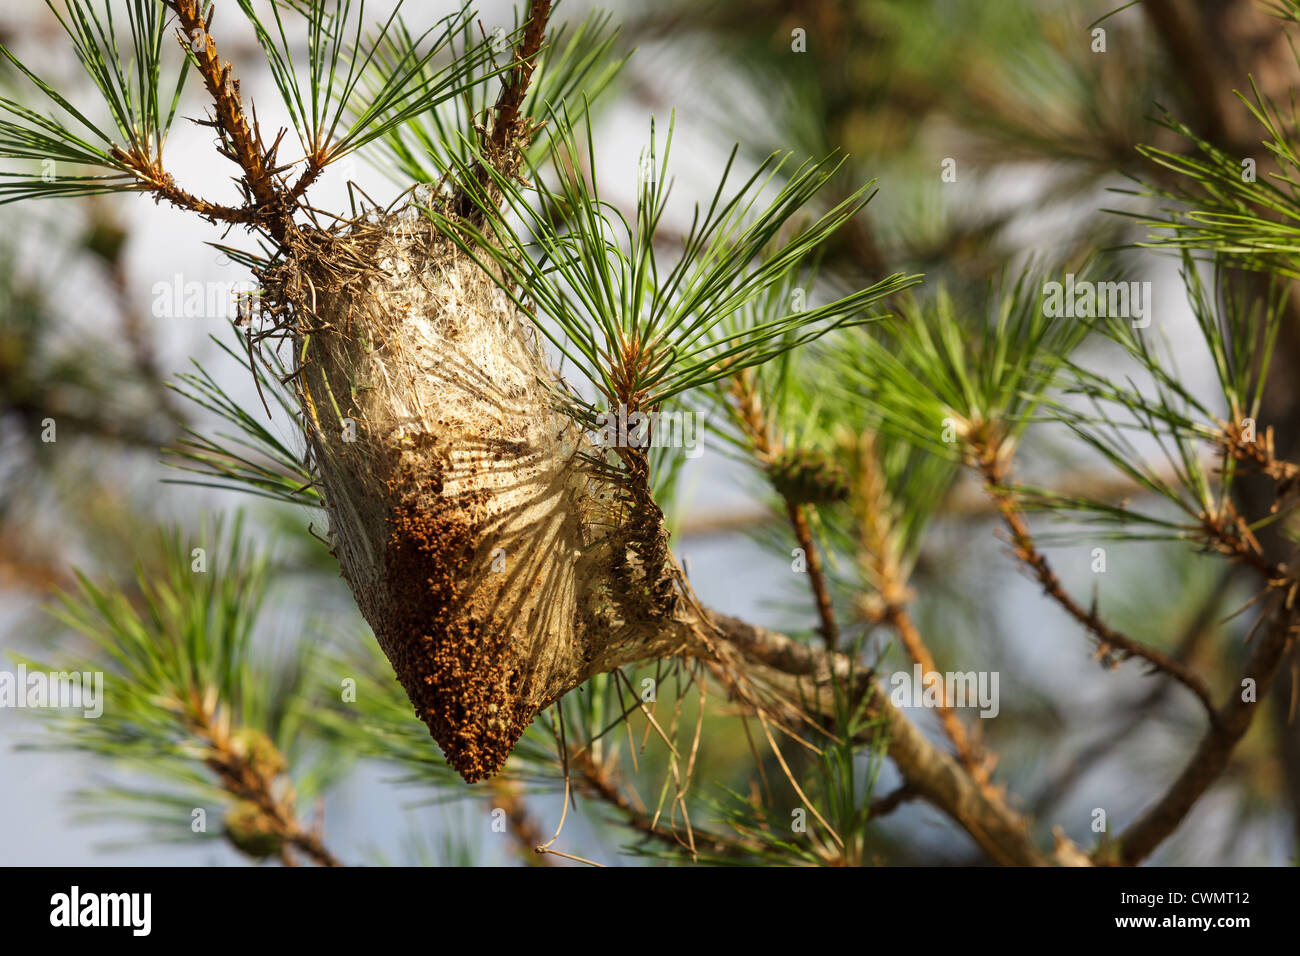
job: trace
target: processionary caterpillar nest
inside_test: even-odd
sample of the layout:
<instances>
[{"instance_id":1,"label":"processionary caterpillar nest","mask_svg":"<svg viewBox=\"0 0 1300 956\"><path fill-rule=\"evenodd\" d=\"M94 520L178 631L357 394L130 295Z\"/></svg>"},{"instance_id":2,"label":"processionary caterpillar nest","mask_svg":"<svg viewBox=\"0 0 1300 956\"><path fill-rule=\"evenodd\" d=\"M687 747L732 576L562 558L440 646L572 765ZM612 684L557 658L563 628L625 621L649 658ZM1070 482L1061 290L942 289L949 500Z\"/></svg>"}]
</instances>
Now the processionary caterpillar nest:
<instances>
[{"instance_id":1,"label":"processionary caterpillar nest","mask_svg":"<svg viewBox=\"0 0 1300 956\"><path fill-rule=\"evenodd\" d=\"M268 289L293 303L293 334L305 431L328 511L332 546L354 596L419 715L456 770L470 783L498 771L537 712L596 672L644 655L644 640L611 583L610 567L618 567L618 587L627 587L628 537L617 530L624 507L618 487L593 475L587 434L560 408L561 388L528 321L478 264L410 209L352 225L345 234L321 234Z\"/></svg>"}]
</instances>

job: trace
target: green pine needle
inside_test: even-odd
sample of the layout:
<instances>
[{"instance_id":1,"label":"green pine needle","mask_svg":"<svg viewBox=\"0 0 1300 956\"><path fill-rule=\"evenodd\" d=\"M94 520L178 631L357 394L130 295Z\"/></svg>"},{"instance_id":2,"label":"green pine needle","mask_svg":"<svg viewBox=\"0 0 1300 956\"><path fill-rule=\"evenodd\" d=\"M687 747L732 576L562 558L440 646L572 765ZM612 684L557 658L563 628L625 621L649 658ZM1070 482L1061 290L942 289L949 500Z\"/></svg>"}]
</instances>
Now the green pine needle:
<instances>
[{"instance_id":1,"label":"green pine needle","mask_svg":"<svg viewBox=\"0 0 1300 956\"><path fill-rule=\"evenodd\" d=\"M879 318L871 309L885 298L919 281L919 277L896 274L833 302L783 314L742 331L727 331L723 321L781 280L864 207L875 191L869 183L813 220L805 210L843 162L836 157L791 168L788 156L773 155L729 192L736 154L734 149L706 210L697 208L676 262L661 264L662 228L670 186L666 173L673 126L659 156L653 128L637 196L634 223L601 197L594 180L580 169L595 169L595 149L590 127L581 145L569 115L552 111L549 122L556 145L554 185L547 186L539 169L530 174L535 186L522 186L487 164L494 189L477 187L473 168L460 166L456 181L487 220L484 230L435 208L429 211L435 223L475 260L500 268L502 287L520 308L543 319L538 327L611 403L632 402L649 409L679 394L772 359L835 328ZM495 201L497 193L505 197L504 210Z\"/></svg>"},{"instance_id":2,"label":"green pine needle","mask_svg":"<svg viewBox=\"0 0 1300 956\"><path fill-rule=\"evenodd\" d=\"M98 124L0 44L0 53L36 87L55 109L49 116L0 95L0 158L42 162L40 173L0 173L0 204L31 198L80 196L136 189L136 178L118 153L126 153L145 159L156 159L161 153L176 112L188 70L177 50L174 57L164 52L166 8L154 0L129 0L126 7L130 48L120 47L111 0L103 0L102 9L89 0L67 0L62 11L46 0L69 39L76 56L101 97L112 125ZM57 168L60 163L76 167L93 167L101 172L66 175Z\"/></svg>"}]
</instances>

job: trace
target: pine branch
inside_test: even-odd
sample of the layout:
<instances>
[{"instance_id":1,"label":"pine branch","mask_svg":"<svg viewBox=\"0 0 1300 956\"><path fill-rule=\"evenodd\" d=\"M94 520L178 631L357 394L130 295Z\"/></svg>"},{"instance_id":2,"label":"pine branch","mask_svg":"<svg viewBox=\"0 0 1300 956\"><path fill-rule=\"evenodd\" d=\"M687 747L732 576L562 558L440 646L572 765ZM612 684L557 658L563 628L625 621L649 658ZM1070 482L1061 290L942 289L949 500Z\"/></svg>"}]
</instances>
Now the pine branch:
<instances>
[{"instance_id":1,"label":"pine branch","mask_svg":"<svg viewBox=\"0 0 1300 956\"><path fill-rule=\"evenodd\" d=\"M98 650L98 658L46 670L114 671L103 710L96 721L51 716L54 746L113 760L116 767L136 767L147 775L183 785L193 808L215 795L231 802L225 820L226 837L250 858L261 859L296 850L321 865L337 865L316 827L303 827L296 815L297 792L287 771L300 745L297 706L310 643L297 646L294 657L273 664L256 658L251 649L253 629L266 589L267 562L251 558L238 522L229 538L207 523L198 533L204 547L195 549L177 531L162 536L159 554L137 568L137 590L98 586L79 574L80 594L62 593L54 616L89 638ZM175 812L178 793L154 794L138 788L88 792L86 799L128 797L169 807L155 822L189 833L189 811ZM346 764L336 752L330 766L298 778L298 787L310 793Z\"/></svg>"},{"instance_id":2,"label":"pine branch","mask_svg":"<svg viewBox=\"0 0 1300 956\"><path fill-rule=\"evenodd\" d=\"M1258 641L1231 693L1180 775L1163 795L1098 856L1098 863L1117 861L1127 865L1137 865L1147 858L1179 825L1199 799L1224 772L1235 748L1250 728L1255 715L1300 627L1292 603L1294 588L1293 583L1285 591L1285 603ZM1242 687L1248 679L1254 682L1254 693L1248 702Z\"/></svg>"},{"instance_id":3,"label":"pine branch","mask_svg":"<svg viewBox=\"0 0 1300 956\"><path fill-rule=\"evenodd\" d=\"M178 185L170 173L164 170L159 159L124 152L115 147L109 153L135 176L140 189L150 192L157 200L169 202L178 208L195 213L211 222L222 222L232 224L253 224L257 218L255 208L247 206L237 207L213 203L189 192Z\"/></svg>"},{"instance_id":4,"label":"pine branch","mask_svg":"<svg viewBox=\"0 0 1300 956\"><path fill-rule=\"evenodd\" d=\"M487 143L489 155L503 156L509 149L520 152L525 148L530 132L521 121L521 109L530 84L545 37L552 4L551 0L530 0L526 20L526 28L515 50L511 66L494 108L494 118L491 135Z\"/></svg>"},{"instance_id":5,"label":"pine branch","mask_svg":"<svg viewBox=\"0 0 1300 956\"><path fill-rule=\"evenodd\" d=\"M977 784L990 794L997 791L991 781L991 763L947 698L945 689L940 681L937 686L938 700L935 709L945 733L954 746L958 761ZM892 602L886 605L884 619L898 636L909 658L921 667L923 675L938 672L936 663L910 613L905 605Z\"/></svg>"},{"instance_id":6,"label":"pine branch","mask_svg":"<svg viewBox=\"0 0 1300 956\"><path fill-rule=\"evenodd\" d=\"M523 863L528 866L548 867L552 865L547 855L537 850L545 841L542 831L531 813L517 786L512 782L499 777L491 780L490 785L495 794L495 807L504 810L511 838Z\"/></svg>"},{"instance_id":7,"label":"pine branch","mask_svg":"<svg viewBox=\"0 0 1300 956\"><path fill-rule=\"evenodd\" d=\"M746 448L760 464L769 465L781 455L772 419L776 412L765 405L758 393L753 372L745 371L733 377L727 392L732 401L728 408L736 422ZM934 669L934 662L902 600L907 587L898 580L899 569L896 559L887 567L877 559L876 570L887 572L888 580L877 578L874 582L887 596L882 614L900 636L908 653L928 671ZM967 731L965 726L946 701L941 701L940 720L946 734L952 742L962 766L991 805L1005 807L1003 794L990 783L991 764ZM837 634L827 583L817 550L800 504L786 495L784 500L791 523L807 557L810 582L822 617L824 634ZM878 474L865 467L861 478L869 486L867 493L874 498L868 507L881 508L884 489ZM890 536L878 526L870 545L875 548L878 559L889 548L884 539ZM863 532L872 538L869 517L864 514L859 518ZM833 642L828 642L830 652L835 653Z\"/></svg>"},{"instance_id":8,"label":"pine branch","mask_svg":"<svg viewBox=\"0 0 1300 956\"><path fill-rule=\"evenodd\" d=\"M800 701L813 712L830 715L834 709L833 683L844 683L851 701L866 702L866 713L883 722L888 754L909 786L917 795L934 805L961 826L992 859L1007 865L1048 865L1054 858L1038 849L1030 837L1027 822L1001 800L991 799L955 760L938 749L888 700L888 695L874 689L870 673L858 671L849 657L805 646L786 636L716 612L708 612L708 619L724 644L746 658L757 673L780 688L788 699ZM1074 858L1058 847L1056 853L1059 863Z\"/></svg>"},{"instance_id":9,"label":"pine branch","mask_svg":"<svg viewBox=\"0 0 1300 956\"><path fill-rule=\"evenodd\" d=\"M876 592L863 602L872 612L871 617L886 621L896 634L912 662L921 665L923 675L938 671L935 661L907 606L912 596L902 568L900 536L894 526L894 511L877 452L878 438L869 433L861 437L858 453L858 477L850 499L854 506L856 530L865 575ZM1002 799L990 780L995 759L984 751L976 735L969 730L946 697L946 689L941 682L937 687L939 698L936 710L945 733L953 745L959 762L991 799ZM878 601L879 607L869 607Z\"/></svg>"},{"instance_id":10,"label":"pine branch","mask_svg":"<svg viewBox=\"0 0 1300 956\"><path fill-rule=\"evenodd\" d=\"M1035 544L1027 523L1017 506L1014 489L1008 482L1008 466L1004 447L976 442L971 447L992 497L1010 534L1015 556L1030 569L1047 595L1099 640L1098 657L1108 658L1117 650L1123 658L1136 657L1146 661L1154 671L1164 672L1187 687L1202 703L1212 724L1218 719L1218 713L1205 681L1185 664L1118 631L1104 623L1095 611L1083 608L1066 592L1051 565Z\"/></svg>"},{"instance_id":11,"label":"pine branch","mask_svg":"<svg viewBox=\"0 0 1300 956\"><path fill-rule=\"evenodd\" d=\"M821 625L820 630L828 650L837 651L839 641L839 628L820 555L810 527L804 505L792 501L787 498L785 502L786 512L796 539L806 558L808 575Z\"/></svg>"},{"instance_id":12,"label":"pine branch","mask_svg":"<svg viewBox=\"0 0 1300 956\"><path fill-rule=\"evenodd\" d=\"M648 839L654 840L679 853L687 853L703 851L732 856L744 850L744 844L701 829L692 824L691 834L694 850L674 831L665 830L658 825L657 818L634 806L621 789L614 774L592 758L589 748L570 755L568 764L570 771L578 774L577 786L580 791L603 802L619 814L622 824Z\"/></svg>"},{"instance_id":13,"label":"pine branch","mask_svg":"<svg viewBox=\"0 0 1300 956\"><path fill-rule=\"evenodd\" d=\"M462 50L453 49L456 37L469 37L474 13L467 5L435 21L428 29L412 34L401 18L404 0L399 0L371 34L365 34L366 0L271 0L269 20L258 13L252 0L237 0L256 37L304 152L304 168L295 184L284 188L291 199L299 199L327 166L372 142L400 134L403 128L450 100L470 94L474 87L501 71L492 67L494 41L467 42ZM300 71L282 12L288 10L307 28L305 68ZM451 54L436 69L433 64L444 53Z\"/></svg>"},{"instance_id":14,"label":"pine branch","mask_svg":"<svg viewBox=\"0 0 1300 956\"><path fill-rule=\"evenodd\" d=\"M216 123L223 134L226 146L222 153L240 166L254 206L251 215L259 224L263 224L277 241L283 243L287 240L290 224L289 209L283 189L274 176L274 148L266 149L258 132L250 124L241 98L239 81L233 78L231 65L221 60L215 42L207 30L212 20L203 18L198 0L162 0L178 17L181 34L180 41L189 51L213 102Z\"/></svg>"},{"instance_id":15,"label":"pine branch","mask_svg":"<svg viewBox=\"0 0 1300 956\"><path fill-rule=\"evenodd\" d=\"M883 318L869 309L921 279L899 273L826 304L804 310L786 309L765 324L736 330L726 321L784 280L825 241L855 216L875 193L871 182L794 233L789 228L844 162L838 156L788 169L790 156L772 155L727 196L735 149L706 209L697 211L675 264L659 263L659 242L668 194L667 163L672 128L658 162L653 123L647 167L639 185L635 222L629 222L602 200L592 173L595 148L590 127L580 145L571 117L552 110L550 135L557 144L555 184L547 185L538 170L526 189L483 156L457 167L456 181L476 211L429 209L436 226L489 273L520 310L535 317L539 330L594 384L611 409L625 404L629 412L654 410L671 398L773 359L834 330ZM763 204L764 188L784 173L773 199ZM573 222L557 222L556 209L573 211ZM492 178L490 188L479 184L482 169Z\"/></svg>"},{"instance_id":16,"label":"pine branch","mask_svg":"<svg viewBox=\"0 0 1300 956\"><path fill-rule=\"evenodd\" d=\"M278 754L259 753L254 758L232 738L227 722L220 720L196 693L188 703L186 719L191 731L206 747L205 763L217 776L223 788L237 800L250 802L260 810L260 822L272 829L282 844L283 862L293 865L287 852L290 847L298 850L320 866L337 867L342 865L324 844L318 832L304 829L298 821L291 792L277 786L277 778L283 768Z\"/></svg>"},{"instance_id":17,"label":"pine branch","mask_svg":"<svg viewBox=\"0 0 1300 956\"><path fill-rule=\"evenodd\" d=\"M413 116L385 132L380 141L382 154L376 166L405 190L411 183L430 184L443 182L458 168L474 168L475 147L485 156L503 154L491 149L491 117L496 116L495 104L504 91L492 97L488 80L499 75L508 79L513 72L515 49L522 45L528 21L500 40L514 40L509 64L500 68L491 57L482 59L462 94ZM585 115L628 59L613 53L617 30L610 28L610 15L594 12L570 31L565 24L554 31L536 57L537 65L529 81L515 123L526 135L527 143L515 138L529 166L545 160L555 140L551 137L535 138L532 134L543 125L547 109L558 109L573 115ZM461 47L470 51L475 45L474 25L467 20L462 27ZM380 67L382 71L396 54L386 48ZM398 38L407 48L413 44L402 29ZM463 212L473 214L472 204L467 198L462 201ZM489 182L479 169L478 186L488 188ZM466 135L476 129L478 136Z\"/></svg>"},{"instance_id":18,"label":"pine branch","mask_svg":"<svg viewBox=\"0 0 1300 956\"><path fill-rule=\"evenodd\" d=\"M1040 816L1053 808L1078 782L1122 745L1130 741L1143 724L1168 697L1173 684L1165 681L1151 687L1144 696L1134 703L1125 720L1116 728L1109 727L1100 732L1096 740L1073 758L1058 778L1043 786L1031 802L1033 815ZM1222 616L1222 604L1237 568L1229 568L1217 581L1201 603L1177 643L1175 659L1186 662L1214 631L1214 625Z\"/></svg>"},{"instance_id":19,"label":"pine branch","mask_svg":"<svg viewBox=\"0 0 1300 956\"><path fill-rule=\"evenodd\" d=\"M729 392L735 403L735 414L742 433L756 461L762 466L771 466L779 458L780 449L770 411L764 407L752 370L747 370L732 378ZM819 550L814 540L803 505L785 492L782 499L791 528L805 557L808 578L821 624L821 633L828 649L834 651L838 649L839 628Z\"/></svg>"},{"instance_id":20,"label":"pine branch","mask_svg":"<svg viewBox=\"0 0 1300 956\"><path fill-rule=\"evenodd\" d=\"M1272 618L1259 634L1253 634L1256 644L1223 706L1216 711L1210 726L1183 771L1160 798L1109 846L1098 853L1098 862L1118 861L1131 866L1142 862L1176 829L1202 795L1223 774L1234 751L1251 726L1259 703L1263 700L1300 629L1295 600L1300 584L1286 565L1272 565L1260 553L1258 542L1239 533L1241 518L1226 527L1213 516L1207 518L1207 532L1223 554L1262 572L1267 596L1273 601ZM1228 453L1270 475L1292 475L1291 466L1274 458L1271 440L1256 449L1241 441L1239 433L1230 433L1223 438ZM1278 498L1291 493L1290 481L1278 484Z\"/></svg>"},{"instance_id":21,"label":"pine branch","mask_svg":"<svg viewBox=\"0 0 1300 956\"><path fill-rule=\"evenodd\" d=\"M131 45L126 51L119 46L113 6L105 0L100 11L92 0L67 0L62 11L49 4L88 79L99 94L112 125L98 123L0 44L0 54L45 97L48 112L32 109L0 96L0 115L11 117L0 121L0 157L41 162L41 174L4 172L0 193L5 203L28 198L72 197L136 190L142 186L125 157L139 157L146 168L160 155L175 114L188 70L180 63L169 104L162 95L165 91L163 48L166 15L164 7L153 0L129 0L124 4ZM60 163L100 170L97 174L65 175L57 168Z\"/></svg>"}]
</instances>

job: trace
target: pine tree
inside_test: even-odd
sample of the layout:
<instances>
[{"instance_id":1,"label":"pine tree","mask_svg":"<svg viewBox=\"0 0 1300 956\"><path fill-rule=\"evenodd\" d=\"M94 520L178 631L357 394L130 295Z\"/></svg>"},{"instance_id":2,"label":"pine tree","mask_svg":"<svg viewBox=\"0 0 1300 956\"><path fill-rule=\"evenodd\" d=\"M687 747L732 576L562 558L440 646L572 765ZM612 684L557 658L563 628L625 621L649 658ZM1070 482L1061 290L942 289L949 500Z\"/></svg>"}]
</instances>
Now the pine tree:
<instances>
[{"instance_id":1,"label":"pine tree","mask_svg":"<svg viewBox=\"0 0 1300 956\"><path fill-rule=\"evenodd\" d=\"M374 21L361 0L240 0L217 18L197 0L68 0L52 9L100 101L87 107L0 45L25 92L0 97L0 202L137 193L188 212L254 281L222 350L256 383L257 404L238 401L199 363L177 377L169 403L226 420L216 433L183 419L165 454L187 482L250 492L310 517L314 567L339 574L372 634L268 650L252 640L277 570L238 518L160 530L130 585L80 575L61 591L56 618L92 641L83 658L22 662L30 671L109 672L101 719L50 718L42 743L92 753L154 784L97 786L85 804L150 824L156 838L194 839L196 807L222 806L221 836L248 859L337 865L343 861L311 808L363 757L399 765L411 781L449 799L484 789L529 863L569 858L561 818L539 828L527 795L556 791L601 803L637 854L683 862L864 865L891 853L884 817L907 802L926 802L994 862L1013 865L1141 864L1166 842L1226 769L1292 654L1297 626L1289 524L1300 476L1274 415L1278 352L1295 322L1287 283L1297 277L1296 119L1258 86L1235 107L1259 123L1261 175L1244 175L1238 125L1198 128L1166 111L1153 144L1120 154L1118 130L1028 129L970 96L987 134L1080 162L1086 180L1118 167L1138 176L1125 210L1144 232L1138 245L1175 255L1214 390L1195 389L1175 366L1133 259L1101 248L1128 239L1125 217L1086 222L1059 258L978 264L998 251L999 222L884 224L908 202L883 190L826 134L854 129L834 112L846 78L798 66L780 150L751 158L754 141L734 146L683 230L671 228L675 117L650 121L629 208L600 191L596 110L625 65L618 34L603 14L557 28L550 0L530 0L511 28L489 33L468 6L433 23L411 8ZM1154 701L1176 696L1201 736L1145 809L1119 828L1079 819L1053 829L1051 782L1033 806L1009 789L999 745L974 713L999 711L996 669L962 662L921 598L945 588L924 554L962 490L973 488L1043 600L1063 610L1104 668L1145 673ZM755 535L799 576L810 626L786 634L705 606L674 549L673 518L687 435L699 425L760 482L772 516ZM1075 592L1044 547L1069 541L1103 572L1111 543L1155 543L1187 579L1217 581L1182 642L1138 617L1130 627ZM218 202L175 177L163 156L188 83L201 86L216 151L236 170L238 202ZM280 97L281 120L250 102L226 53L222 20L243 15ZM349 209L320 209L312 188L353 154L374 159L400 191L382 204L354 188ZM1025 450L1069 438L1111 476L1069 486L1028 481ZM698 26L727 33L738 62L774 77L791 68L718 12ZM977 37L1025 43L1029 3L973 14ZM1208 625L1234 610L1214 655L1195 650ZM847 32L817 24L826 39L879 25L853 7ZM141 445L157 444L143 411L127 430ZM1141 374L1121 377L1091 361L1097 350ZM810 132L803 96L817 101L827 121ZM1074 115L1109 121L1101 101L1084 101ZM934 176L964 169L964 159L937 158ZM1038 515L1064 519L1067 531L1044 535ZM51 397L33 388L29 427ZM908 27L888 52L907 62ZM879 793L885 766L900 783ZM287 442L269 421L293 422ZM153 358L138 366L158 386Z\"/></svg>"}]
</instances>

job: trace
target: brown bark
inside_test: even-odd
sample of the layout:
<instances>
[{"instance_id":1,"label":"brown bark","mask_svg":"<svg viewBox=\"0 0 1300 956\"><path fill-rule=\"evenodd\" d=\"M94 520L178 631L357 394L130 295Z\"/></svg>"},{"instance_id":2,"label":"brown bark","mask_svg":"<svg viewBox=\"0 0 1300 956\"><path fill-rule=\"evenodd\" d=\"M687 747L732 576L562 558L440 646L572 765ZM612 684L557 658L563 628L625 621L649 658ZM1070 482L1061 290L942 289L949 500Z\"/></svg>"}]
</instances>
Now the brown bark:
<instances>
[{"instance_id":1,"label":"brown bark","mask_svg":"<svg viewBox=\"0 0 1300 956\"><path fill-rule=\"evenodd\" d=\"M721 641L744 658L754 674L790 699L801 701L805 707L829 715L834 707L833 681L847 689L851 701L859 701L868 695L867 712L885 723L888 753L911 791L955 820L992 859L1006 865L1046 865L1081 861L1076 850L1066 842L1053 855L1042 851L1033 841L1027 822L1004 802L994 799L951 757L936 747L882 693L874 691L872 675L854 665L846 655L829 653L797 642L791 638L716 612L708 612L708 620L719 632Z\"/></svg>"},{"instance_id":2,"label":"brown bark","mask_svg":"<svg viewBox=\"0 0 1300 956\"><path fill-rule=\"evenodd\" d=\"M1145 0L1144 10L1166 49L1172 67L1186 84L1190 125L1223 149L1257 158L1261 178L1277 169L1261 142L1262 131L1234 91L1249 93L1252 78L1263 95L1283 105L1290 102L1291 90L1300 84L1300 68L1287 41L1288 32L1264 5L1247 0ZM1294 371L1300 368L1300 302L1294 288L1284 318L1274 370L1264 395L1259 427L1274 426L1279 456L1293 460L1300 449L1300 396ZM1300 689L1293 680L1276 689L1273 713L1279 756L1284 768L1294 845L1300 845L1300 723L1295 716L1300 707ZM1266 515L1274 500L1274 487L1265 479L1239 481L1237 499L1241 511L1251 519ZM1267 564L1287 561L1293 547L1272 527L1261 530L1259 537ZM1277 665L1290 673L1300 669L1300 651L1293 649ZM1237 280L1260 284L1259 277L1244 276Z\"/></svg>"}]
</instances>

